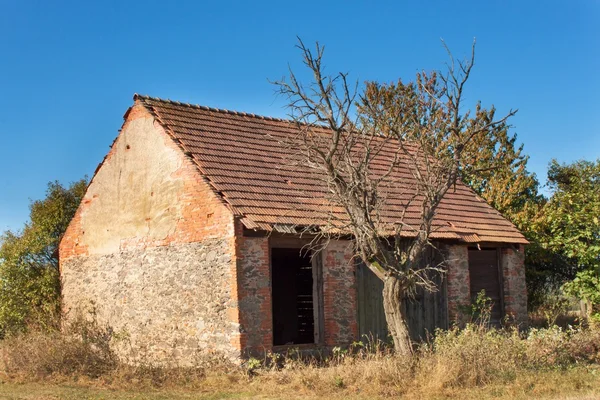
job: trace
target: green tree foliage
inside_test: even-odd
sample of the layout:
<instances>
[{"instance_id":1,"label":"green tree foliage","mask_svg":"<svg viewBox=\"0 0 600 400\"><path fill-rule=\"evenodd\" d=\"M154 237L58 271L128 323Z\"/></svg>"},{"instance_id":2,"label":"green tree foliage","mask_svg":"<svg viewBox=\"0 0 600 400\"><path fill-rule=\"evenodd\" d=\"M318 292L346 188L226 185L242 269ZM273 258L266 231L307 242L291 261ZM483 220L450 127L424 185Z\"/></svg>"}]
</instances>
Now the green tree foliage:
<instances>
[{"instance_id":1,"label":"green tree foliage","mask_svg":"<svg viewBox=\"0 0 600 400\"><path fill-rule=\"evenodd\" d=\"M523 152L523 145L517 145L517 135L510 132L510 126L504 121L474 135L462 151L463 163L460 170L460 179L469 186L520 229L531 243L527 248L526 257L526 265L527 281L530 303L534 308L541 303L549 291L561 286L566 280L574 279L573 267L568 264L563 256L551 250L540 246L538 227L535 223L539 216L546 200L539 192L539 183L535 175L527 170L528 157ZM400 109L402 105L397 103L399 99L405 102L415 98L417 93L414 85L399 82L386 85L379 85L370 81L367 87L367 97L376 88L379 97L388 109ZM473 115L468 117L467 125L472 126L479 123L488 124L496 118L496 108L485 109L478 104ZM407 114L405 124L418 119ZM443 152L446 142L442 142L442 148L431 153ZM434 148L438 143L430 142Z\"/></svg>"},{"instance_id":2,"label":"green tree foliage","mask_svg":"<svg viewBox=\"0 0 600 400\"><path fill-rule=\"evenodd\" d=\"M570 293L590 301L596 305L600 305L600 159L595 162L585 161L578 161L571 164L559 164L555 159L551 162L548 174L548 183L553 193L548 202L544 207L543 213L537 222L536 228L540 233L540 237L543 247L562 256L576 273L575 279L570 283L566 287Z\"/></svg>"},{"instance_id":3,"label":"green tree foliage","mask_svg":"<svg viewBox=\"0 0 600 400\"><path fill-rule=\"evenodd\" d=\"M28 326L35 325L41 328L51 328L58 320L60 305L60 284L58 268L57 247L85 192L88 180L85 178L66 187L57 182L49 182L45 198L30 203L30 220L20 232L6 231L0 238L0 336L25 330Z\"/></svg>"},{"instance_id":4,"label":"green tree foliage","mask_svg":"<svg viewBox=\"0 0 600 400\"><path fill-rule=\"evenodd\" d=\"M527 170L527 164L529 157L523 154L523 145L516 146L517 134L509 134L509 126L503 122L484 134L477 135L468 145L464 152L468 157L461 174L462 181L472 188L490 204L508 218L523 231L527 233L529 222L536 215L543 200L538 191L539 184L535 175ZM480 117L489 120L494 120L495 108L488 110L478 110Z\"/></svg>"},{"instance_id":5,"label":"green tree foliage","mask_svg":"<svg viewBox=\"0 0 600 400\"><path fill-rule=\"evenodd\" d=\"M510 133L508 124L504 123L496 126L486 134L476 135L465 150L467 160L461 172L461 179L472 188L491 205L517 226L524 234L530 242L526 252L526 268L529 303L533 309L543 302L548 293L574 277L573 268L561 254L551 249L542 247L537 222L547 200L539 193L539 183L536 176L527 169L528 156L523 153L523 145L517 145L517 135ZM481 119L494 120L495 108L488 110L477 109Z\"/></svg>"}]
</instances>

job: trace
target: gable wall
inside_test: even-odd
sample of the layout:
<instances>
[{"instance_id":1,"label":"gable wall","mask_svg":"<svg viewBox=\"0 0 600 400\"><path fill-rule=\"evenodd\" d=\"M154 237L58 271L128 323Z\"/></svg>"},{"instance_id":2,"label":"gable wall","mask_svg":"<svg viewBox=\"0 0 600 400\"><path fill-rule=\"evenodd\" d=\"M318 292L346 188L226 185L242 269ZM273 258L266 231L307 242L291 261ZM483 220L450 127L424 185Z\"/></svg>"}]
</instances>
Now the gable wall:
<instances>
[{"instance_id":1,"label":"gable wall","mask_svg":"<svg viewBox=\"0 0 600 400\"><path fill-rule=\"evenodd\" d=\"M82 202L61 243L59 249L64 309L69 317L93 309L99 322L110 326L123 339L115 345L120 355L132 362L142 361L190 363L203 348L236 356L239 352L239 328L236 295L234 215L211 190L196 168L142 105L136 105L130 111L120 134L93 179Z\"/></svg>"}]
</instances>

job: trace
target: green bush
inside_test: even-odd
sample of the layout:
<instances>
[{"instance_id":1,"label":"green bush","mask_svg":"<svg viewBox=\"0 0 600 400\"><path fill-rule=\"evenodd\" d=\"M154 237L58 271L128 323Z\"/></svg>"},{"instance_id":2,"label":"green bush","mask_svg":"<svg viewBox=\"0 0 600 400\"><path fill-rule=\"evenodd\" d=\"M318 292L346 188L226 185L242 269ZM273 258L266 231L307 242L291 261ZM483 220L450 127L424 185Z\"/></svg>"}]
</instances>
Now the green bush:
<instances>
[{"instance_id":1,"label":"green bush","mask_svg":"<svg viewBox=\"0 0 600 400\"><path fill-rule=\"evenodd\" d=\"M30 220L20 232L7 231L0 236L0 337L25 331L28 327L45 330L56 329L60 311L60 282L58 268L57 247L85 192L88 180L83 179L72 184L67 188L56 182L49 183L45 199L32 202L30 209Z\"/></svg>"}]
</instances>

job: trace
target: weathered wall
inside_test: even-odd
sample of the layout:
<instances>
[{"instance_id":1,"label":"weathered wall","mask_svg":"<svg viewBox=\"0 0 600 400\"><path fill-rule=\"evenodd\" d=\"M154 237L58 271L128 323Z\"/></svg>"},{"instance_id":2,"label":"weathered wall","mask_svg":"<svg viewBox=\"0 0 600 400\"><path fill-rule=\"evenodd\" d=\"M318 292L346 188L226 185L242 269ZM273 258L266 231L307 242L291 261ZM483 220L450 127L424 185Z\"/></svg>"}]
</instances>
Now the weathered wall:
<instances>
[{"instance_id":1,"label":"weathered wall","mask_svg":"<svg viewBox=\"0 0 600 400\"><path fill-rule=\"evenodd\" d=\"M185 156L162 128L142 106L136 105L130 111L120 134L91 183L83 200L60 245L60 260L65 311L69 312L95 305L98 320L129 336L132 345L130 353L120 347L121 355L138 360L148 357L155 362L191 362L192 353L201 348L221 351L234 356L239 353L240 345L237 304L235 300L236 283L234 219L232 214L204 181L191 160Z\"/></svg>"},{"instance_id":2,"label":"weathered wall","mask_svg":"<svg viewBox=\"0 0 600 400\"><path fill-rule=\"evenodd\" d=\"M468 255L468 247L464 245L447 245L445 248L446 255L447 281L448 315L449 325L462 325L465 321L465 316L461 309L462 307L471 305Z\"/></svg>"},{"instance_id":3,"label":"weathered wall","mask_svg":"<svg viewBox=\"0 0 600 400\"><path fill-rule=\"evenodd\" d=\"M508 318L516 323L521 327L526 326L528 321L527 306L527 295L524 260L524 246L519 245L517 250L505 247L501 251L501 269L503 277L504 306L505 314Z\"/></svg>"},{"instance_id":4,"label":"weathered wall","mask_svg":"<svg viewBox=\"0 0 600 400\"><path fill-rule=\"evenodd\" d=\"M228 311L231 299L227 269L231 262L228 239L213 239L202 242L132 249L115 253L72 258L63 264L63 284L66 307L73 309L95 305L98 321L111 327L119 336L114 345L123 360L129 362L176 362L184 364L191 363L205 350L216 351L235 357L237 353L231 342L235 340L238 332L237 324L229 318Z\"/></svg>"},{"instance_id":5,"label":"weathered wall","mask_svg":"<svg viewBox=\"0 0 600 400\"><path fill-rule=\"evenodd\" d=\"M93 179L79 208L60 245L60 256L64 259L77 255L106 254L138 246L158 246L176 243L187 243L222 237L234 238L233 218L231 213L205 183L190 159L186 157L150 114L140 105L135 105L129 113L120 134Z\"/></svg>"},{"instance_id":6,"label":"weathered wall","mask_svg":"<svg viewBox=\"0 0 600 400\"><path fill-rule=\"evenodd\" d=\"M357 303L356 268L353 258L353 250L351 241L339 240L332 240L323 251L323 288L324 326L325 344L331 346L350 343L358 339L358 326L357 322L358 312Z\"/></svg>"}]
</instances>

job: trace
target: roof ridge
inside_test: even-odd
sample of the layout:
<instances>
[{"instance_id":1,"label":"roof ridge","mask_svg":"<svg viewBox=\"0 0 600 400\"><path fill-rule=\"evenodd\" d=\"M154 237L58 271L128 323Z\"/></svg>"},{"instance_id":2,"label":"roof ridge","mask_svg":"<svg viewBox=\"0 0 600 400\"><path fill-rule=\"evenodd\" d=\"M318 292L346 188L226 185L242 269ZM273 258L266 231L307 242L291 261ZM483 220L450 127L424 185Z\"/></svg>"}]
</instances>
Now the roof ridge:
<instances>
[{"instance_id":1,"label":"roof ridge","mask_svg":"<svg viewBox=\"0 0 600 400\"><path fill-rule=\"evenodd\" d=\"M327 211L322 204L304 201L305 193L314 198L325 200L322 184L309 172L302 169L287 172L277 166L278 160L275 151L279 149L285 150L285 145L281 143L279 134L293 134L297 128L293 120L268 117L135 94L133 100L150 113L193 163L211 190L236 217L240 217L245 228L259 230L293 232L281 226L317 225L328 226L328 219L320 219L319 214ZM445 211L436 216L436 225L449 221L454 223L454 230L449 226L436 231L435 238L457 240L467 243L485 242L514 243L528 243L522 233L507 219L482 198L477 196L474 190L459 180L456 185L461 190L449 191ZM228 155L221 140L243 142L241 153L234 157ZM291 179L291 182L304 180L291 185L257 184L263 178ZM392 177L413 186L410 174L405 177L406 168L401 165ZM389 216L386 220L393 224L399 210L395 204L388 204ZM397 185L391 185L390 195L401 197L402 189ZM392 151L382 153L384 157L390 156L395 149L392 139L384 147L391 146ZM408 210L407 223L412 224L415 212ZM266 148L264 141L272 131L279 133L268 139L269 144ZM330 129L322 125L325 131Z\"/></svg>"},{"instance_id":2,"label":"roof ridge","mask_svg":"<svg viewBox=\"0 0 600 400\"><path fill-rule=\"evenodd\" d=\"M233 115L249 117L265 120L280 122L297 123L291 119L273 117L267 116L251 113L205 106L197 104L188 103L155 97L134 93L133 100L150 101L160 102L169 104L191 108L201 109L207 111L217 112L222 113Z\"/></svg>"}]
</instances>

